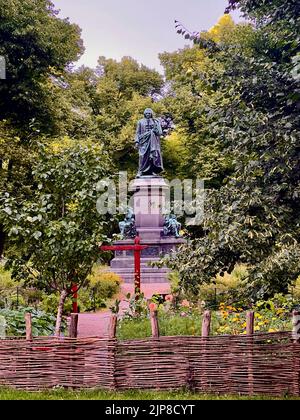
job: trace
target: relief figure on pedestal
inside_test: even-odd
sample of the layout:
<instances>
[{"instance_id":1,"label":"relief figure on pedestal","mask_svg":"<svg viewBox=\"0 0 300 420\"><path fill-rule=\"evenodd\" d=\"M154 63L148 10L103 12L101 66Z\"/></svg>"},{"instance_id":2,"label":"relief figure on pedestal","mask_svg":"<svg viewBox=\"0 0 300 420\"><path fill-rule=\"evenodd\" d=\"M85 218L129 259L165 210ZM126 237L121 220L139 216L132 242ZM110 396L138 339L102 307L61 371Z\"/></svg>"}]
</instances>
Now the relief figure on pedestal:
<instances>
[{"instance_id":1,"label":"relief figure on pedestal","mask_svg":"<svg viewBox=\"0 0 300 420\"><path fill-rule=\"evenodd\" d=\"M181 237L180 233L181 227L181 223L177 221L177 217L173 214L169 215L171 216L166 216L164 225L164 229L163 232L164 236L176 236L174 237L179 238Z\"/></svg>"},{"instance_id":2,"label":"relief figure on pedestal","mask_svg":"<svg viewBox=\"0 0 300 420\"><path fill-rule=\"evenodd\" d=\"M130 208L127 213L125 217L125 220L120 222L119 225L120 230L122 237L122 239L128 239L135 238L137 235L135 216L132 209Z\"/></svg>"}]
</instances>

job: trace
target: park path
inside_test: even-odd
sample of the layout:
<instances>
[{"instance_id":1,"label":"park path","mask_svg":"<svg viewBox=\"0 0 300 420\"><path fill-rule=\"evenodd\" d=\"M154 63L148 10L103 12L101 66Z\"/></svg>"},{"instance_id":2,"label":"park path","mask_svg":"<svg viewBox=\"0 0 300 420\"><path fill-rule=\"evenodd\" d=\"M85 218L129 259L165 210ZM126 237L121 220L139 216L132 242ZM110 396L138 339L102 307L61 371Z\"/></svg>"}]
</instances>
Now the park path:
<instances>
[{"instance_id":1,"label":"park path","mask_svg":"<svg viewBox=\"0 0 300 420\"><path fill-rule=\"evenodd\" d=\"M110 310L93 313L85 313L79 314L78 333L78 337L104 337L108 335L108 329L111 316ZM168 294L170 291L170 287L168 283L149 284L142 286L142 291L145 295L146 298L151 298L155 293L162 294ZM128 304L125 300L125 296L129 293L133 294L134 288L132 285L124 284L123 283L119 297L121 301L120 308L120 312L121 316L124 311L128 308Z\"/></svg>"}]
</instances>

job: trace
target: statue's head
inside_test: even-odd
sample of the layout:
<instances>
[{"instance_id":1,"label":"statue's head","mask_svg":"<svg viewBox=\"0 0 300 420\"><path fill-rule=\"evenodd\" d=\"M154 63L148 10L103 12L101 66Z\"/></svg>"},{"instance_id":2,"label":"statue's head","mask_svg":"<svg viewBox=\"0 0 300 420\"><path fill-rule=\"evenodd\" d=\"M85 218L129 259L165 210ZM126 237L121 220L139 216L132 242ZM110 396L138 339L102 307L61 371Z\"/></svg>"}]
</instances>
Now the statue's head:
<instances>
[{"instance_id":1,"label":"statue's head","mask_svg":"<svg viewBox=\"0 0 300 420\"><path fill-rule=\"evenodd\" d=\"M144 115L146 119L154 118L153 117L154 114L152 109L148 108L146 110L145 108Z\"/></svg>"}]
</instances>

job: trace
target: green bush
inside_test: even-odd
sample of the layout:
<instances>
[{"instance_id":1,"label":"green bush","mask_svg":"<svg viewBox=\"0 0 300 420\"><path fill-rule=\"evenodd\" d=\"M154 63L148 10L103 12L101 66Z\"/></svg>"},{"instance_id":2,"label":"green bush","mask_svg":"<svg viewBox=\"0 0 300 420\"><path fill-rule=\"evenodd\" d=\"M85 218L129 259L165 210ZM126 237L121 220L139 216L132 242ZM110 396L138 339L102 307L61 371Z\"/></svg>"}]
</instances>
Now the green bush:
<instances>
[{"instance_id":1,"label":"green bush","mask_svg":"<svg viewBox=\"0 0 300 420\"><path fill-rule=\"evenodd\" d=\"M161 336L196 336L201 335L201 329L202 317L200 314L183 317L179 315L181 314L166 315L159 313L159 328ZM148 318L127 319L121 320L118 324L117 336L120 340L141 339L151 337L151 328L150 319Z\"/></svg>"},{"instance_id":2,"label":"green bush","mask_svg":"<svg viewBox=\"0 0 300 420\"><path fill-rule=\"evenodd\" d=\"M119 293L122 280L118 275L107 270L109 269L105 266L96 265L93 269L92 273L89 277L87 281L87 285L80 290L79 295L79 305L82 312L83 307L85 311L98 310L96 309L106 308L109 301Z\"/></svg>"},{"instance_id":3,"label":"green bush","mask_svg":"<svg viewBox=\"0 0 300 420\"><path fill-rule=\"evenodd\" d=\"M13 280L9 271L5 270L2 264L0 264L0 308L16 308L18 302L20 306L25 306L25 300L23 295L21 292L23 291L22 284Z\"/></svg>"},{"instance_id":4,"label":"green bush","mask_svg":"<svg viewBox=\"0 0 300 420\"><path fill-rule=\"evenodd\" d=\"M165 301L160 299L157 295L153 295L152 300L147 300L142 293L137 301L134 296L127 295L129 307L118 324L117 334L119 339L123 340L130 339L141 339L151 336L151 325L150 321L149 310L158 310L160 335L165 336L196 336L201 334L202 316L202 308L189 302L185 298L179 302L175 302L174 296L168 295Z\"/></svg>"},{"instance_id":5,"label":"green bush","mask_svg":"<svg viewBox=\"0 0 300 420\"><path fill-rule=\"evenodd\" d=\"M97 297L105 300L110 299L116 295L119 291L122 280L120 276L115 273L108 271L106 267L100 266L96 266L93 271L90 277L88 278L89 282L89 287L94 290Z\"/></svg>"},{"instance_id":6,"label":"green bush","mask_svg":"<svg viewBox=\"0 0 300 420\"><path fill-rule=\"evenodd\" d=\"M59 301L59 293L47 294L35 288L26 288L22 283L12 280L11 276L9 271L4 270L4 266L0 265L0 309L18 309L18 307L33 307L50 314L56 315ZM121 279L117 274L107 271L107 267L96 265L91 275L88 279L85 286L79 290L78 305L80 312L95 310L107 307L108 301L116 295L120 289ZM66 315L72 312L72 297L68 297L66 301L64 309L64 314Z\"/></svg>"},{"instance_id":7,"label":"green bush","mask_svg":"<svg viewBox=\"0 0 300 420\"><path fill-rule=\"evenodd\" d=\"M172 292L178 300L186 298L193 302L204 301L207 309L217 309L221 302L226 302L227 305L235 303L240 305L243 304L248 305L247 298L243 303L243 287L248 276L247 267L243 265L237 265L231 274L226 273L222 276L219 275L208 284L200 284L198 295L188 290L183 291L180 285L180 278L177 272L170 273L169 278Z\"/></svg>"},{"instance_id":8,"label":"green bush","mask_svg":"<svg viewBox=\"0 0 300 420\"><path fill-rule=\"evenodd\" d=\"M44 312L49 314L56 315L60 298L59 293L55 293L49 294L43 293L41 299L39 303L39 309ZM72 300L71 298L67 298L64 306L63 315L67 315L71 313L72 311Z\"/></svg>"},{"instance_id":9,"label":"green bush","mask_svg":"<svg viewBox=\"0 0 300 420\"><path fill-rule=\"evenodd\" d=\"M161 336L196 336L201 335L202 318L205 307L202 302L194 303L185 299L176 301L174 295L167 296L165 303L158 303L156 296L149 302L142 295L137 302L133 299L129 300L129 308L118 324L117 334L119 339L123 340L134 339L143 339L151 336L151 326L149 312L151 310L158 310L159 328ZM274 298L267 301L260 301L247 310L252 309L255 313L255 332L266 332L291 331L291 312L295 302L290 295L286 295L276 294ZM222 335L226 334L235 335L246 334L246 310L240 307L227 305L222 301L217 311L212 311L211 335Z\"/></svg>"},{"instance_id":10,"label":"green bush","mask_svg":"<svg viewBox=\"0 0 300 420\"><path fill-rule=\"evenodd\" d=\"M217 309L222 301L229 305L235 304L243 306L247 302L243 302L243 297L242 290L244 282L248 275L246 266L242 265L237 265L231 274L226 273L222 276L218 275L211 284L204 284L200 286L199 291L199 299L200 299L206 302L206 308L213 309Z\"/></svg>"},{"instance_id":11,"label":"green bush","mask_svg":"<svg viewBox=\"0 0 300 420\"><path fill-rule=\"evenodd\" d=\"M78 307L80 312L83 312L106 308L108 301L114 297L120 290L121 279L117 274L107 271L107 267L96 265L94 268L92 273L87 280L86 285L79 290L78 297ZM59 294L55 294L47 295L44 293L39 306L44 312L56 314L59 300ZM72 297L66 299L64 310L64 314L68 314L72 312Z\"/></svg>"},{"instance_id":12,"label":"green bush","mask_svg":"<svg viewBox=\"0 0 300 420\"><path fill-rule=\"evenodd\" d=\"M18 310L2 309L0 311L0 317L3 317L5 319L6 327L6 336L25 336L26 332L25 317L25 313L32 313L32 330L33 336L50 336L54 334L55 328L55 322L56 320L55 316L46 313L42 311L38 311L32 308L23 308ZM66 329L66 322L64 319L63 324L63 331L67 330Z\"/></svg>"},{"instance_id":13,"label":"green bush","mask_svg":"<svg viewBox=\"0 0 300 420\"><path fill-rule=\"evenodd\" d=\"M43 296L43 292L34 288L26 288L22 282L19 282L12 279L10 271L4 269L3 265L0 264L0 308L18 309L18 307L29 307L33 306L37 308Z\"/></svg>"},{"instance_id":14,"label":"green bush","mask_svg":"<svg viewBox=\"0 0 300 420\"><path fill-rule=\"evenodd\" d=\"M299 276L295 283L294 287L289 288L291 289L291 293L298 302L300 303L300 276Z\"/></svg>"}]
</instances>

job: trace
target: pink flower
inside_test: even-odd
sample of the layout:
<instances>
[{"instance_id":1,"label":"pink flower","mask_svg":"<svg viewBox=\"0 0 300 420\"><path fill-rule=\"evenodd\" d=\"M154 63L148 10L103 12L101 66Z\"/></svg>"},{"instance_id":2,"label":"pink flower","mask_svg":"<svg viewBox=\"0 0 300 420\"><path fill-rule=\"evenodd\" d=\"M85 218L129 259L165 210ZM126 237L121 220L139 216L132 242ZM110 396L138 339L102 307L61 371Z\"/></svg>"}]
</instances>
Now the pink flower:
<instances>
[{"instance_id":1,"label":"pink flower","mask_svg":"<svg viewBox=\"0 0 300 420\"><path fill-rule=\"evenodd\" d=\"M157 305L156 304L152 302L152 303L149 304L149 309L152 313L153 312L157 310Z\"/></svg>"},{"instance_id":2,"label":"pink flower","mask_svg":"<svg viewBox=\"0 0 300 420\"><path fill-rule=\"evenodd\" d=\"M165 301L167 301L172 302L173 300L173 296L172 295L168 295L165 297Z\"/></svg>"},{"instance_id":3,"label":"pink flower","mask_svg":"<svg viewBox=\"0 0 300 420\"><path fill-rule=\"evenodd\" d=\"M183 300L181 304L182 307L186 307L189 308L190 307L190 303L186 300Z\"/></svg>"},{"instance_id":4,"label":"pink flower","mask_svg":"<svg viewBox=\"0 0 300 420\"><path fill-rule=\"evenodd\" d=\"M182 317L187 317L187 313L183 312L181 312L180 315Z\"/></svg>"}]
</instances>

